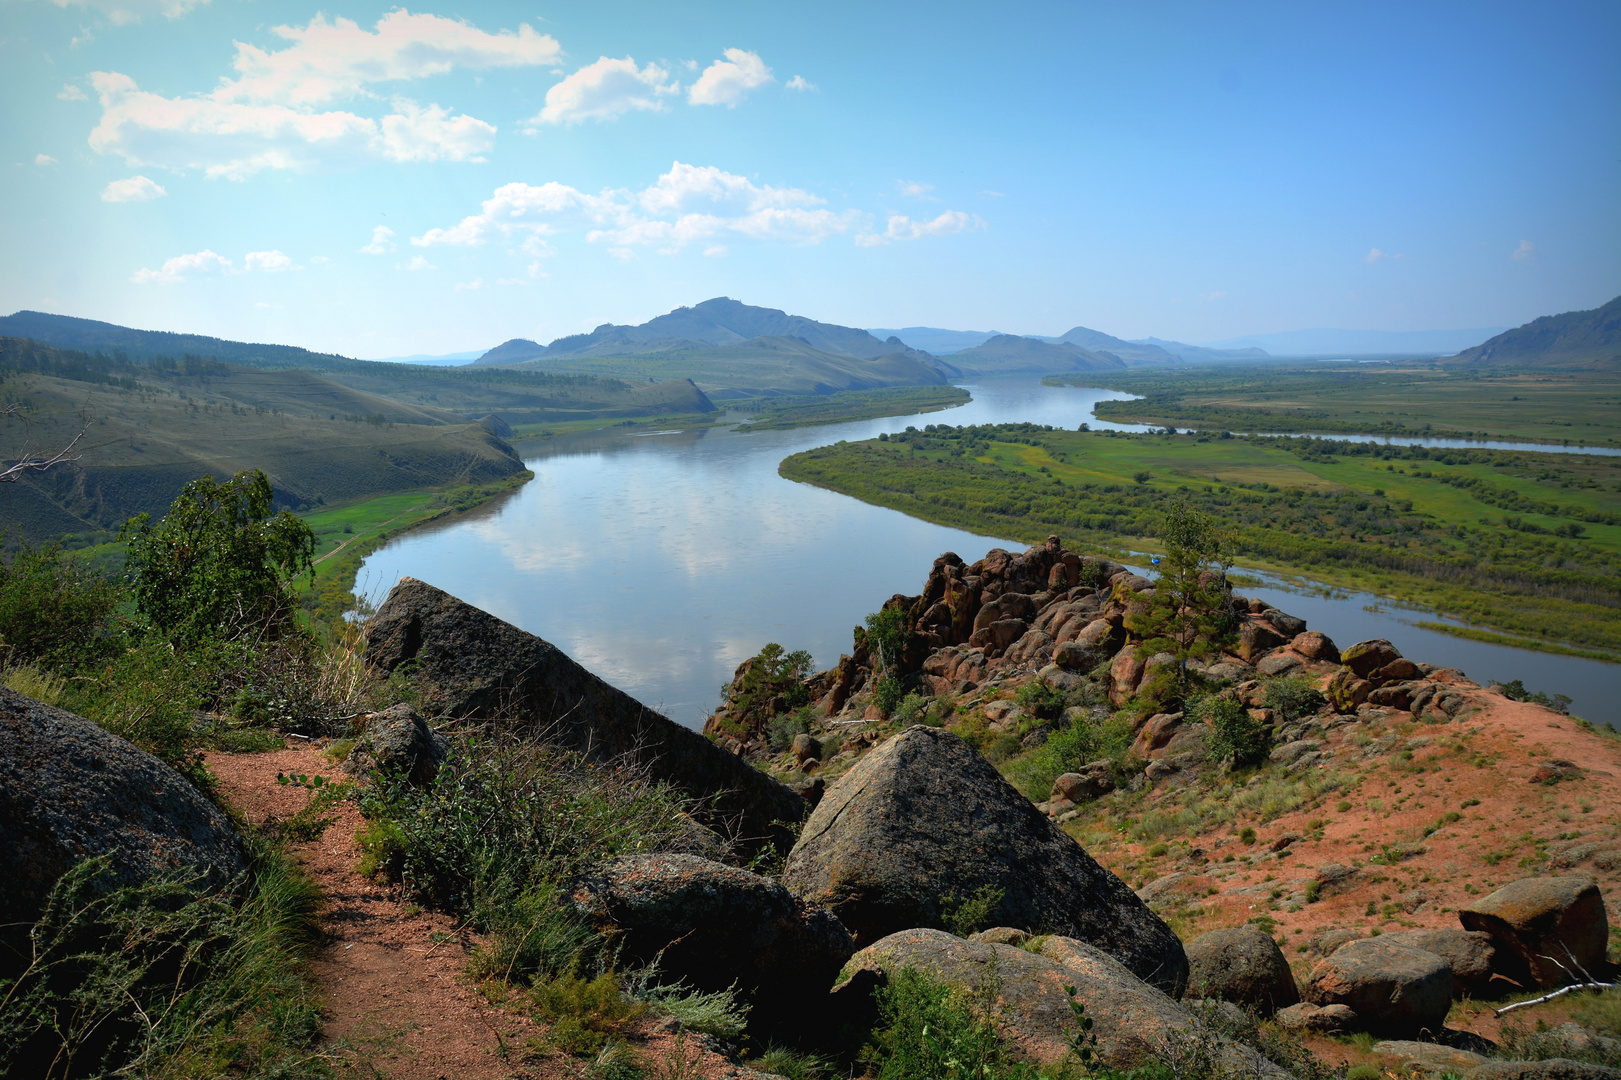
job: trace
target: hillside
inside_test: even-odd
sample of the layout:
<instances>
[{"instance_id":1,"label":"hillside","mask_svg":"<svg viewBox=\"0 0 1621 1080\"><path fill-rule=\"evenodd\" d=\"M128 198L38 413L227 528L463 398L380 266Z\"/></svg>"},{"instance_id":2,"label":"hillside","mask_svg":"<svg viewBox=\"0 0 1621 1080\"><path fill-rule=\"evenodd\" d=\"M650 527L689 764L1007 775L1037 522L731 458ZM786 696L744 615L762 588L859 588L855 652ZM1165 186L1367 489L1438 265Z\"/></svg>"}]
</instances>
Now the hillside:
<instances>
[{"instance_id":1,"label":"hillside","mask_svg":"<svg viewBox=\"0 0 1621 1080\"><path fill-rule=\"evenodd\" d=\"M1151 336L1132 343L1155 346L1186 361L1249 360L1264 360L1270 356L1264 349L1253 347L1230 349L1212 348L1187 344L1176 341L1160 339Z\"/></svg>"},{"instance_id":2,"label":"hillside","mask_svg":"<svg viewBox=\"0 0 1621 1080\"><path fill-rule=\"evenodd\" d=\"M1480 366L1574 367L1612 369L1621 367L1621 296L1598 308L1540 317L1519 327L1505 331L1477 346L1462 351L1447 363Z\"/></svg>"},{"instance_id":3,"label":"hillside","mask_svg":"<svg viewBox=\"0 0 1621 1080\"><path fill-rule=\"evenodd\" d=\"M1067 342L1054 342L1012 335L999 335L979 345L959 351L952 358L952 363L968 374L989 375L1103 370L1124 368L1128 365L1121 357L1092 351Z\"/></svg>"},{"instance_id":4,"label":"hillside","mask_svg":"<svg viewBox=\"0 0 1621 1080\"><path fill-rule=\"evenodd\" d=\"M1079 325L1057 338L1044 340L1071 344L1092 352L1113 354L1130 365L1175 363L1179 357L1155 345L1127 341Z\"/></svg>"},{"instance_id":5,"label":"hillside","mask_svg":"<svg viewBox=\"0 0 1621 1080\"><path fill-rule=\"evenodd\" d=\"M990 339L1001 335L1001 331L960 331L921 326L902 328L869 328L869 333L885 339L893 337L912 347L940 356L950 355L965 349L979 345Z\"/></svg>"},{"instance_id":6,"label":"hillside","mask_svg":"<svg viewBox=\"0 0 1621 1080\"><path fill-rule=\"evenodd\" d=\"M319 353L293 346L236 342L207 336L135 329L93 320L24 310L0 318L0 336L26 338L68 349L105 352L120 358L142 362L161 356L179 360L189 355L256 367L299 368L315 371L364 363L335 355Z\"/></svg>"},{"instance_id":7,"label":"hillside","mask_svg":"<svg viewBox=\"0 0 1621 1080\"><path fill-rule=\"evenodd\" d=\"M660 350L667 347L690 348L692 342L723 347L762 337L795 337L822 352L872 358L898 351L894 344L879 339L864 330L825 323L773 309L753 306L722 297L678 309L637 326L603 324L590 333L559 338L547 346L548 355L612 355Z\"/></svg>"}]
</instances>

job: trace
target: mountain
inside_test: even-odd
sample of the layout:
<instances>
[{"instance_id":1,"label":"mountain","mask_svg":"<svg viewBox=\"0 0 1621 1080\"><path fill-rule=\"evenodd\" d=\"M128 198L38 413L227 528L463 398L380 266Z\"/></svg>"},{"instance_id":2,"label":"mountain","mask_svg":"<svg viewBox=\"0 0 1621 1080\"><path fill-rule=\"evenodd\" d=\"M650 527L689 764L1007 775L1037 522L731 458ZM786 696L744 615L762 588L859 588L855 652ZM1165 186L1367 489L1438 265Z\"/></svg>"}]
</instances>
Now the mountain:
<instances>
[{"instance_id":1,"label":"mountain","mask_svg":"<svg viewBox=\"0 0 1621 1080\"><path fill-rule=\"evenodd\" d=\"M547 347L527 339L518 338L507 341L478 356L474 362L479 365L512 364L520 363L546 355L548 351Z\"/></svg>"},{"instance_id":2,"label":"mountain","mask_svg":"<svg viewBox=\"0 0 1621 1080\"><path fill-rule=\"evenodd\" d=\"M177 360L189 355L255 367L294 368L317 371L339 366L366 363L331 354L316 353L296 346L244 343L200 335L140 330L88 319L25 310L0 318L0 336L26 338L68 349L122 353L126 359L145 361L161 355Z\"/></svg>"},{"instance_id":3,"label":"mountain","mask_svg":"<svg viewBox=\"0 0 1621 1080\"><path fill-rule=\"evenodd\" d=\"M373 358L372 362L383 363L418 364L433 366L459 366L471 363L484 353L484 349L446 354L415 354L377 358Z\"/></svg>"},{"instance_id":4,"label":"mountain","mask_svg":"<svg viewBox=\"0 0 1621 1080\"><path fill-rule=\"evenodd\" d=\"M1064 342L1095 353L1110 353L1131 365L1158 363L1177 363L1177 356L1156 346L1126 341L1079 325L1057 338L1047 338L1041 339L1052 342Z\"/></svg>"},{"instance_id":5,"label":"mountain","mask_svg":"<svg viewBox=\"0 0 1621 1080\"><path fill-rule=\"evenodd\" d=\"M824 323L774 309L756 307L723 297L677 309L638 326L603 324L590 333L560 338L547 345L547 355L611 355L691 347L694 343L722 347L761 337L795 337L823 352L870 358L888 354L905 347L898 341L892 344L859 329Z\"/></svg>"},{"instance_id":6,"label":"mountain","mask_svg":"<svg viewBox=\"0 0 1621 1080\"><path fill-rule=\"evenodd\" d=\"M1205 343L1206 347L1216 349L1262 348L1273 356L1379 355L1425 354L1447 355L1480 343L1505 329L1505 327L1472 329L1412 331L1383 331L1322 328L1252 335Z\"/></svg>"},{"instance_id":7,"label":"mountain","mask_svg":"<svg viewBox=\"0 0 1621 1080\"><path fill-rule=\"evenodd\" d=\"M1599 308L1541 317L1521 326L1496 335L1478 346L1461 351L1455 358L1457 362L1475 365L1573 366L1613 368L1621 366L1621 297L1617 297Z\"/></svg>"},{"instance_id":8,"label":"mountain","mask_svg":"<svg viewBox=\"0 0 1621 1080\"><path fill-rule=\"evenodd\" d=\"M951 362L966 374L991 375L1022 373L1053 373L1083 370L1122 369L1128 365L1121 357L1106 353L1094 352L1069 343L1009 335L998 335L979 345L953 354Z\"/></svg>"},{"instance_id":9,"label":"mountain","mask_svg":"<svg viewBox=\"0 0 1621 1080\"><path fill-rule=\"evenodd\" d=\"M938 356L950 355L964 349L975 347L994 337L1001 336L1001 331L961 331L919 326L897 329L869 329L869 334L887 339L892 337L915 349L923 350Z\"/></svg>"},{"instance_id":10,"label":"mountain","mask_svg":"<svg viewBox=\"0 0 1621 1080\"><path fill-rule=\"evenodd\" d=\"M1134 344L1149 345L1157 347L1186 361L1253 360L1267 359L1270 355L1263 349L1253 347L1237 349L1214 349L1150 337L1134 341Z\"/></svg>"}]
</instances>

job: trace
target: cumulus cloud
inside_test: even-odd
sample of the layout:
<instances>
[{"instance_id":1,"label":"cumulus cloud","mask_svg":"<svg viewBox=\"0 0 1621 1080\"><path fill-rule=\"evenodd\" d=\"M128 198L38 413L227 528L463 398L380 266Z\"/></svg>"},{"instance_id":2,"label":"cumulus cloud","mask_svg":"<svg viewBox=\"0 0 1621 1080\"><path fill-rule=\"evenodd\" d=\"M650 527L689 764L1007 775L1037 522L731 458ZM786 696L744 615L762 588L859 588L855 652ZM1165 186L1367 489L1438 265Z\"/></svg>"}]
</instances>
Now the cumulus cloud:
<instances>
[{"instance_id":1,"label":"cumulus cloud","mask_svg":"<svg viewBox=\"0 0 1621 1080\"><path fill-rule=\"evenodd\" d=\"M88 100L88 95L79 87L70 83L64 85L62 89L58 92L56 96L59 100L70 101L81 101Z\"/></svg>"},{"instance_id":2,"label":"cumulus cloud","mask_svg":"<svg viewBox=\"0 0 1621 1080\"><path fill-rule=\"evenodd\" d=\"M430 263L424 256L416 255L407 263L397 265L397 269L401 269L409 271L416 271L435 270L438 268Z\"/></svg>"},{"instance_id":3,"label":"cumulus cloud","mask_svg":"<svg viewBox=\"0 0 1621 1080\"><path fill-rule=\"evenodd\" d=\"M729 254L729 248L723 244L714 244L705 248L703 252L704 256L714 258L724 257Z\"/></svg>"},{"instance_id":4,"label":"cumulus cloud","mask_svg":"<svg viewBox=\"0 0 1621 1080\"><path fill-rule=\"evenodd\" d=\"M392 229L383 225L378 225L374 227L370 242L358 249L362 253L377 255L384 254L395 249L395 245L391 238L395 235Z\"/></svg>"},{"instance_id":5,"label":"cumulus cloud","mask_svg":"<svg viewBox=\"0 0 1621 1080\"><path fill-rule=\"evenodd\" d=\"M1364 260L1367 263L1372 264L1388 260L1403 260L1407 258L1404 253L1392 253L1383 251L1377 247L1370 249Z\"/></svg>"},{"instance_id":6,"label":"cumulus cloud","mask_svg":"<svg viewBox=\"0 0 1621 1080\"><path fill-rule=\"evenodd\" d=\"M856 210L837 212L825 208L823 199L801 189L764 185L711 166L694 166L675 161L670 170L642 190L609 189L593 195L554 181L539 185L512 183L498 188L479 210L453 226L430 229L410 242L418 246L477 246L496 240L515 242L531 256L551 253L546 238L564 231L584 232L586 241L629 252L639 246L652 246L665 253L678 251L689 243L737 236L794 243L815 243L825 237L853 230L860 216Z\"/></svg>"},{"instance_id":7,"label":"cumulus cloud","mask_svg":"<svg viewBox=\"0 0 1621 1080\"><path fill-rule=\"evenodd\" d=\"M786 82L785 87L790 90L805 92L819 90L818 86L808 81L799 75L795 75Z\"/></svg>"},{"instance_id":8,"label":"cumulus cloud","mask_svg":"<svg viewBox=\"0 0 1621 1080\"><path fill-rule=\"evenodd\" d=\"M481 278L476 278L469 282L458 282L453 287L453 291L471 291L478 290L483 288L483 283Z\"/></svg>"},{"instance_id":9,"label":"cumulus cloud","mask_svg":"<svg viewBox=\"0 0 1621 1080\"><path fill-rule=\"evenodd\" d=\"M229 271L232 265L231 261L206 248L199 252L174 257L165 261L161 268L155 270L146 268L137 271L131 278L134 283L171 285L183 282L189 277Z\"/></svg>"},{"instance_id":10,"label":"cumulus cloud","mask_svg":"<svg viewBox=\"0 0 1621 1080\"><path fill-rule=\"evenodd\" d=\"M896 182L902 196L930 201L940 201L932 195L933 185L923 183L900 180Z\"/></svg>"},{"instance_id":11,"label":"cumulus cloud","mask_svg":"<svg viewBox=\"0 0 1621 1080\"><path fill-rule=\"evenodd\" d=\"M670 81L670 72L652 62L640 69L632 57L618 59L603 57L575 72L547 90L545 107L528 121L526 130L533 134L539 124L574 124L589 119L601 120L612 119L629 111L660 111L663 107L663 99L679 93L680 83Z\"/></svg>"},{"instance_id":12,"label":"cumulus cloud","mask_svg":"<svg viewBox=\"0 0 1621 1080\"><path fill-rule=\"evenodd\" d=\"M244 263L245 271L276 272L283 271L295 268L290 257L279 250L269 250L269 251L251 252L245 256Z\"/></svg>"},{"instance_id":13,"label":"cumulus cloud","mask_svg":"<svg viewBox=\"0 0 1621 1080\"><path fill-rule=\"evenodd\" d=\"M379 118L322 106L346 99L376 100L371 84L417 80L460 68L483 69L551 64L561 55L556 40L527 26L491 34L458 20L395 9L378 21L373 32L343 18L329 22L319 14L305 27L278 26L272 32L292 44L274 51L239 42L233 64L238 77L223 79L210 93L172 98L140 90L133 78L116 72L94 72L91 77L103 114L89 141L97 152L119 155L131 164L203 170L211 178L244 179L263 169L303 169L330 162L380 160L392 162L479 161L493 144L496 128L485 121L398 95L389 98L393 111Z\"/></svg>"},{"instance_id":14,"label":"cumulus cloud","mask_svg":"<svg viewBox=\"0 0 1621 1080\"><path fill-rule=\"evenodd\" d=\"M53 0L59 7L84 6L100 12L116 25L123 25L136 22L147 16L162 15L168 18L178 18L191 10L208 2L208 0Z\"/></svg>"},{"instance_id":15,"label":"cumulus cloud","mask_svg":"<svg viewBox=\"0 0 1621 1080\"><path fill-rule=\"evenodd\" d=\"M1535 253L1535 246L1530 240L1522 240L1519 245L1511 254L1511 259L1516 260L1527 260L1532 258Z\"/></svg>"},{"instance_id":16,"label":"cumulus cloud","mask_svg":"<svg viewBox=\"0 0 1621 1080\"><path fill-rule=\"evenodd\" d=\"M321 265L329 263L332 261L329 257L317 255L310 258L309 261L312 265Z\"/></svg>"},{"instance_id":17,"label":"cumulus cloud","mask_svg":"<svg viewBox=\"0 0 1621 1080\"><path fill-rule=\"evenodd\" d=\"M694 105L723 105L734 108L752 90L775 81L770 70L756 53L734 48L724 50L725 59L716 61L706 68L688 91L688 102Z\"/></svg>"},{"instance_id":18,"label":"cumulus cloud","mask_svg":"<svg viewBox=\"0 0 1621 1080\"><path fill-rule=\"evenodd\" d=\"M49 166L58 164L57 159L44 153L36 154L34 161L35 166Z\"/></svg>"},{"instance_id":19,"label":"cumulus cloud","mask_svg":"<svg viewBox=\"0 0 1621 1080\"><path fill-rule=\"evenodd\" d=\"M910 240L924 237L954 234L986 227L979 217L961 211L947 210L930 221L913 221L908 215L893 215L889 217L884 237L891 240Z\"/></svg>"},{"instance_id":20,"label":"cumulus cloud","mask_svg":"<svg viewBox=\"0 0 1621 1080\"><path fill-rule=\"evenodd\" d=\"M166 189L142 174L130 178L109 182L104 188L100 197L102 201L112 203L139 202L151 201L166 195Z\"/></svg>"}]
</instances>

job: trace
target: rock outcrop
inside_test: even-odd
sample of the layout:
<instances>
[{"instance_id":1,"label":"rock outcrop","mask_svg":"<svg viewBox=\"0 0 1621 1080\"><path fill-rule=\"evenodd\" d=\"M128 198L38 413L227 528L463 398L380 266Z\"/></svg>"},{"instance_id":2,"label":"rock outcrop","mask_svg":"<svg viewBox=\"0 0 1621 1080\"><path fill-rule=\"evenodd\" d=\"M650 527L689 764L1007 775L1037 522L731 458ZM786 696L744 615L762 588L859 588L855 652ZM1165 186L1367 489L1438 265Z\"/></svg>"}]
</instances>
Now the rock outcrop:
<instances>
[{"instance_id":1,"label":"rock outcrop","mask_svg":"<svg viewBox=\"0 0 1621 1080\"><path fill-rule=\"evenodd\" d=\"M1434 954L1404 945L1386 943L1381 937L1347 943L1313 967L1301 995L1315 1006L1342 1004L1355 1012L1361 1028L1378 1034L1401 1036L1440 1032L1451 1005L1452 973L1445 961Z\"/></svg>"},{"instance_id":2,"label":"rock outcrop","mask_svg":"<svg viewBox=\"0 0 1621 1080\"><path fill-rule=\"evenodd\" d=\"M1430 928L1383 934L1381 940L1413 947L1435 954L1447 962L1453 974L1453 998L1469 997L1479 999L1492 996L1491 980L1498 967L1498 948L1493 938L1487 933L1456 928Z\"/></svg>"},{"instance_id":3,"label":"rock outcrop","mask_svg":"<svg viewBox=\"0 0 1621 1080\"><path fill-rule=\"evenodd\" d=\"M948 731L915 726L877 747L827 790L789 855L783 881L797 894L834 911L863 947L898 931L925 925L942 926L949 897L967 901L987 890L998 897L985 923L1077 937L1115 957L1137 976L1174 995L1180 995L1187 979L1187 961L1179 940L1120 879L1103 868L1015 789L977 752Z\"/></svg>"},{"instance_id":4,"label":"rock outcrop","mask_svg":"<svg viewBox=\"0 0 1621 1080\"><path fill-rule=\"evenodd\" d=\"M405 577L396 585L368 627L366 659L387 674L409 660L433 711L450 717L489 720L517 727L601 761L627 759L704 803L705 823L735 838L745 850L773 842L786 849L792 834L783 822L797 822L806 814L806 801L793 791L590 673L551 644L419 580Z\"/></svg>"},{"instance_id":5,"label":"rock outcrop","mask_svg":"<svg viewBox=\"0 0 1621 1080\"><path fill-rule=\"evenodd\" d=\"M1607 914L1601 894L1592 879L1580 876L1523 879L1501 887L1457 913L1465 929L1488 933L1512 959L1512 968L1521 980L1545 989L1587 980L1585 973L1597 974L1604 959L1608 938Z\"/></svg>"},{"instance_id":6,"label":"rock outcrop","mask_svg":"<svg viewBox=\"0 0 1621 1080\"><path fill-rule=\"evenodd\" d=\"M1299 994L1287 960L1271 936L1254 925L1209 931L1184 944L1189 964L1188 996L1219 999L1253 1007L1267 1014L1299 1002Z\"/></svg>"}]
</instances>

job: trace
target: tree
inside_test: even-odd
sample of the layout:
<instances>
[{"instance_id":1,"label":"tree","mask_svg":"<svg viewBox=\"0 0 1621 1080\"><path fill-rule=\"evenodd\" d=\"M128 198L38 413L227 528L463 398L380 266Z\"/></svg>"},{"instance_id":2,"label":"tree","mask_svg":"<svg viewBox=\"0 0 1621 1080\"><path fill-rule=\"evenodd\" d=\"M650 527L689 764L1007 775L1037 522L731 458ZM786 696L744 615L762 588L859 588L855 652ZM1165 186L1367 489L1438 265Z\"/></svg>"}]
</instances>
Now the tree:
<instances>
[{"instance_id":1,"label":"tree","mask_svg":"<svg viewBox=\"0 0 1621 1080\"><path fill-rule=\"evenodd\" d=\"M301 573L312 573L315 536L306 523L286 511L271 516L273 489L262 471L240 472L229 482L216 483L211 475L187 484L157 527L143 514L127 522L119 537L129 541L128 562L137 612L178 645L210 639L232 640L252 635L279 636L291 626L295 605L289 586Z\"/></svg>"},{"instance_id":2,"label":"tree","mask_svg":"<svg viewBox=\"0 0 1621 1080\"><path fill-rule=\"evenodd\" d=\"M1172 686L1146 688L1155 696L1167 693L1182 694L1189 686L1186 661L1214 655L1231 640L1236 624L1230 605L1230 587L1225 579L1228 565L1227 538L1218 521L1177 499L1165 513L1160 535L1166 550L1152 599L1144 609L1127 614L1126 627L1140 638L1147 653L1169 652L1181 662L1169 677L1175 680Z\"/></svg>"},{"instance_id":3,"label":"tree","mask_svg":"<svg viewBox=\"0 0 1621 1080\"><path fill-rule=\"evenodd\" d=\"M877 677L874 692L876 702L887 716L903 698L905 689L900 673L902 658L910 635L905 610L899 607L887 607L865 618L866 638L870 654L874 658Z\"/></svg>"}]
</instances>

